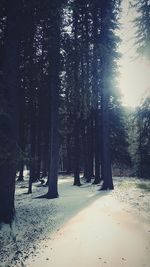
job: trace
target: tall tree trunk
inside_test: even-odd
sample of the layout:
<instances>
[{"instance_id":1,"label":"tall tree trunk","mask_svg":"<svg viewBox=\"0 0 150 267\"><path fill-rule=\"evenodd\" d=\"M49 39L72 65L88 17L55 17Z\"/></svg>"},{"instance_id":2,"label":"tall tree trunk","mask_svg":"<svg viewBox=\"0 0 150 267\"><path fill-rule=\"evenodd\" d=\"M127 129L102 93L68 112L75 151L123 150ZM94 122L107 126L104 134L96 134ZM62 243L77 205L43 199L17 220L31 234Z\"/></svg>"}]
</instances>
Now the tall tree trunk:
<instances>
[{"instance_id":1,"label":"tall tree trunk","mask_svg":"<svg viewBox=\"0 0 150 267\"><path fill-rule=\"evenodd\" d=\"M50 140L49 133L49 127L47 127L44 131L44 135L43 139L44 137L43 143L44 141L43 145L42 158L42 177L47 177L48 173L48 165L50 161L49 156L50 158L49 140L50 142L49 138Z\"/></svg>"},{"instance_id":2,"label":"tall tree trunk","mask_svg":"<svg viewBox=\"0 0 150 267\"><path fill-rule=\"evenodd\" d=\"M73 25L74 29L74 44L75 48L74 59L74 92L75 96L74 117L74 185L80 186L81 185L80 180L80 168L79 164L80 158L80 149L79 136L80 132L79 123L79 112L78 108L79 90L79 76L78 72L79 64L79 59L78 36L78 19L77 6L75 6L74 11L74 21Z\"/></svg>"},{"instance_id":3,"label":"tall tree trunk","mask_svg":"<svg viewBox=\"0 0 150 267\"><path fill-rule=\"evenodd\" d=\"M59 151L59 146L58 141L59 143L58 136L58 106L59 94L58 83L59 85L58 78L58 70L57 66L56 62L58 59L58 55L59 51L57 50L53 52L55 57L56 58L53 58L52 72L51 79L51 124L50 146L50 164L48 176L48 189L47 198L51 199L53 198L57 198L58 196L57 181L58 183L58 171ZM57 59L56 57L57 54Z\"/></svg>"},{"instance_id":4,"label":"tall tree trunk","mask_svg":"<svg viewBox=\"0 0 150 267\"><path fill-rule=\"evenodd\" d=\"M30 120L31 118L30 123L30 146L31 144L30 149L30 170L29 183L28 194L31 194L32 192L32 186L33 180L34 182L36 178L35 174L36 176L35 169L35 157L36 143L36 139L35 134L36 136L35 123L35 115L33 99L33 97L35 96L31 95L32 99L30 99L30 117L31 115Z\"/></svg>"},{"instance_id":5,"label":"tall tree trunk","mask_svg":"<svg viewBox=\"0 0 150 267\"><path fill-rule=\"evenodd\" d=\"M91 111L90 117L90 121L89 136L89 141L90 139L89 144L89 170L91 178L95 177L94 176L94 165L93 167L94 161L94 133L93 118L93 111Z\"/></svg>"},{"instance_id":6,"label":"tall tree trunk","mask_svg":"<svg viewBox=\"0 0 150 267\"><path fill-rule=\"evenodd\" d=\"M87 181L88 173L88 169L87 171L88 167L87 163L88 165L87 154L87 127L86 122L84 119L82 130L82 140L83 152L83 156L84 172L84 177Z\"/></svg>"},{"instance_id":7,"label":"tall tree trunk","mask_svg":"<svg viewBox=\"0 0 150 267\"><path fill-rule=\"evenodd\" d=\"M93 37L94 41L93 52L93 99L94 105L93 103L94 109L94 113L95 129L95 136L94 134L95 140L94 144L95 160L95 179L93 183L97 185L100 181L100 144L99 123L99 112L98 105L99 91L98 93L99 87L98 66L98 52L97 54L99 44L98 33L99 22L98 21L98 8L97 4L96 4L93 9L92 13L93 21Z\"/></svg>"},{"instance_id":8,"label":"tall tree trunk","mask_svg":"<svg viewBox=\"0 0 150 267\"><path fill-rule=\"evenodd\" d=\"M112 177L111 161L110 148L110 134L109 115L109 102L110 98L109 94L109 90L108 85L109 87L107 72L108 67L105 62L105 59L103 59L103 65L102 63L103 69L103 83L101 95L101 116L102 120L101 120L102 140L102 151L101 156L102 154L101 163L101 169L103 183L101 189L101 190L114 189Z\"/></svg>"},{"instance_id":9,"label":"tall tree trunk","mask_svg":"<svg viewBox=\"0 0 150 267\"><path fill-rule=\"evenodd\" d=\"M43 135L43 130L45 126L44 121L45 119L43 115L44 108L45 104L45 100L44 75L43 71L44 63L44 51L45 45L46 31L44 23L42 23L43 33L42 48L42 52L40 64L40 76L39 81L38 81L40 85L38 89L38 114L37 131L38 129L37 138L37 153L36 172L36 178L38 181L41 177L41 173L42 155ZM48 146L48 142L46 145ZM46 156L48 156L47 154Z\"/></svg>"},{"instance_id":10,"label":"tall tree trunk","mask_svg":"<svg viewBox=\"0 0 150 267\"><path fill-rule=\"evenodd\" d=\"M141 123L142 118L140 118L138 122L139 139L139 152L138 167L138 176L142 178L144 177L144 173L143 162L143 157L142 142L142 121Z\"/></svg>"},{"instance_id":11,"label":"tall tree trunk","mask_svg":"<svg viewBox=\"0 0 150 267\"><path fill-rule=\"evenodd\" d=\"M37 148L37 159L36 174L36 179L39 180L41 175L41 147L42 137L41 130L40 119L39 121L38 133Z\"/></svg>"},{"instance_id":12,"label":"tall tree trunk","mask_svg":"<svg viewBox=\"0 0 150 267\"><path fill-rule=\"evenodd\" d=\"M19 119L19 142L18 140L20 153L19 164L19 176L17 181L21 181L20 182L24 180L23 172L24 170L24 162L25 144L25 98L24 87L20 85L22 84L20 82L19 99L19 112L20 110Z\"/></svg>"},{"instance_id":13,"label":"tall tree trunk","mask_svg":"<svg viewBox=\"0 0 150 267\"><path fill-rule=\"evenodd\" d=\"M90 50L90 38L89 33L90 29L89 24L89 12L88 8L86 8L85 15L85 24L86 42L85 44L86 52L85 56L86 60L86 76L85 80L86 84L85 88L87 88L86 99L89 116L88 115L87 126L87 159L88 173L87 182L90 182L92 177L94 176L94 171L93 166L94 160L93 162L94 154L94 147L93 140L94 142L93 129L93 112L91 108L91 104L89 100L90 98L90 54L89 56Z\"/></svg>"},{"instance_id":14,"label":"tall tree trunk","mask_svg":"<svg viewBox=\"0 0 150 267\"><path fill-rule=\"evenodd\" d=\"M79 162L80 158L80 146L79 131L79 119L76 118L75 120L74 133L74 185L79 186L81 185L80 180L80 166Z\"/></svg>"},{"instance_id":15,"label":"tall tree trunk","mask_svg":"<svg viewBox=\"0 0 150 267\"><path fill-rule=\"evenodd\" d=\"M22 113L21 118L20 124L20 128L19 135L20 133L19 144L20 153L19 166L19 176L17 180L17 181L21 181L20 182L24 180L23 171L24 173L24 161L25 145L25 135L24 137L25 133L24 124L24 118Z\"/></svg>"},{"instance_id":16,"label":"tall tree trunk","mask_svg":"<svg viewBox=\"0 0 150 267\"><path fill-rule=\"evenodd\" d=\"M29 33L29 37L28 35L29 40L28 47L30 55L29 57L30 63L28 66L30 74L30 90L29 109L29 113L30 133L29 131L30 137L30 170L29 183L28 194L31 194L32 192L32 183L36 181L35 165L36 147L36 119L35 112L36 114L35 105L35 90L34 71L34 58L35 50L34 45L35 25L35 21L34 6L31 6L31 16L29 19L30 24L28 25L30 26Z\"/></svg>"},{"instance_id":17,"label":"tall tree trunk","mask_svg":"<svg viewBox=\"0 0 150 267\"><path fill-rule=\"evenodd\" d=\"M100 132L99 117L99 112L98 107L95 111L95 178L93 184L99 184L101 180L100 175Z\"/></svg>"},{"instance_id":18,"label":"tall tree trunk","mask_svg":"<svg viewBox=\"0 0 150 267\"><path fill-rule=\"evenodd\" d=\"M90 115L90 116L87 121L87 125L86 142L86 163L87 161L86 168L87 168L86 173L86 182L91 182L91 178L94 176L93 171L93 122L91 114Z\"/></svg>"},{"instance_id":19,"label":"tall tree trunk","mask_svg":"<svg viewBox=\"0 0 150 267\"><path fill-rule=\"evenodd\" d=\"M72 160L71 153L71 138L68 134L67 136L67 145L66 143L67 151L67 162L66 163L67 167L66 174L71 174L72 170L72 162L71 158Z\"/></svg>"},{"instance_id":20,"label":"tall tree trunk","mask_svg":"<svg viewBox=\"0 0 150 267\"><path fill-rule=\"evenodd\" d=\"M2 159L0 166L0 222L11 223L14 216L15 210L14 200L15 188L16 166L16 151L17 147L18 127L18 85L19 63L19 33L18 29L19 21L19 10L20 4L18 0L13 1L9 0L11 1L7 1L7 26L5 54L3 69L5 86L5 92L7 108L3 110L5 112L0 114L0 123L1 125L0 130L2 135L1 146L1 150L5 143L6 146L6 157Z\"/></svg>"},{"instance_id":21,"label":"tall tree trunk","mask_svg":"<svg viewBox=\"0 0 150 267\"><path fill-rule=\"evenodd\" d=\"M52 33L50 43L51 43L51 47L50 52L51 61L50 68L51 66L50 75L50 79L51 101L51 125L50 144L50 162L48 182L48 192L46 196L46 197L50 199L57 198L58 196L58 172L59 150L59 145L58 124L58 119L59 97L59 77L60 55L60 12L56 6L56 10L54 10L53 18L53 22L55 22L55 28L52 29Z\"/></svg>"}]
</instances>

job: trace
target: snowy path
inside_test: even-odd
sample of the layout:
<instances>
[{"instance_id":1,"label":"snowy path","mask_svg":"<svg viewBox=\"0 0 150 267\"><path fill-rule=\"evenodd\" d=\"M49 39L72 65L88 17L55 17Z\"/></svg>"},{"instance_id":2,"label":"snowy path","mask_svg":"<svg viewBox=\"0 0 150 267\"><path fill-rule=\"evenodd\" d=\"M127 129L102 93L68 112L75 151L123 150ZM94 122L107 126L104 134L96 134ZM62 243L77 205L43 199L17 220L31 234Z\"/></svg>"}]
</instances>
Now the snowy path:
<instances>
[{"instance_id":1,"label":"snowy path","mask_svg":"<svg viewBox=\"0 0 150 267\"><path fill-rule=\"evenodd\" d=\"M89 202L88 205L81 210L68 221L62 227L47 244L47 246L38 256L34 258L34 262L28 261L26 267L104 267L119 267L123 266L128 267L150 267L150 226L142 221L141 218L125 210L123 205L118 200L114 198L113 194L99 192L99 197L96 196L95 201Z\"/></svg>"}]
</instances>

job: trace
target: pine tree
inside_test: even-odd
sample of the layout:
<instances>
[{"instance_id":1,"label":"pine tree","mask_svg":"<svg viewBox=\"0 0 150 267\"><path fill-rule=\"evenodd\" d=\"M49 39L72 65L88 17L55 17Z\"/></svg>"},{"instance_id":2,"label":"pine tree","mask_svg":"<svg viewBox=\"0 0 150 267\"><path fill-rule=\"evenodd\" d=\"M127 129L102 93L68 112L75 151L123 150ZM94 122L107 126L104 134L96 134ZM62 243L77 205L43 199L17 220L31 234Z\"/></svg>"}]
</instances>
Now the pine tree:
<instances>
[{"instance_id":1,"label":"pine tree","mask_svg":"<svg viewBox=\"0 0 150 267\"><path fill-rule=\"evenodd\" d=\"M111 81L114 77L113 69L115 65L115 61L117 57L116 47L118 42L114 31L117 27L117 18L119 3L119 1L110 1L108 0L103 3L101 11L101 38L103 53L101 57L101 69L102 69L101 73L102 77L101 86L101 127L102 141L101 164L101 168L103 184L102 185L101 190L112 189L115 187L113 185L111 163L112 158L111 153L111 142L110 135L111 137L110 126L110 122L111 102L113 102L115 87L113 82Z\"/></svg>"},{"instance_id":2,"label":"pine tree","mask_svg":"<svg viewBox=\"0 0 150 267\"><path fill-rule=\"evenodd\" d=\"M140 56L145 57L148 62L150 62L150 1L148 0L143 0L141 1L135 0L132 5L132 6L137 12L137 16L134 20L136 31L136 40L137 54ZM140 177L149 177L149 169L148 165L149 159L149 150L150 152L149 145L149 95L148 95L141 104L141 105L136 115L137 120L138 134L139 135L138 140L139 145L138 146L139 161L138 166L138 172Z\"/></svg>"},{"instance_id":3,"label":"pine tree","mask_svg":"<svg viewBox=\"0 0 150 267\"><path fill-rule=\"evenodd\" d=\"M20 33L21 18L20 16L21 12L21 8L20 1L14 1L16 2L9 1L7 2L6 9L7 18L6 25L5 53L2 64L3 78L3 84L5 93L4 98L5 105L1 107L0 121L1 127L0 147L1 149L0 153L1 159L0 172L1 178L0 185L1 183L0 192L0 222L11 223L15 213L14 197L15 191L16 164L16 159L18 136L18 112L19 114L18 105L18 85L19 63L19 55Z\"/></svg>"},{"instance_id":4,"label":"pine tree","mask_svg":"<svg viewBox=\"0 0 150 267\"><path fill-rule=\"evenodd\" d=\"M136 115L137 124L138 140L138 147L137 151L139 156L138 165L138 175L143 178L150 178L150 169L149 165L150 159L150 99L149 94L144 100L140 107L138 109Z\"/></svg>"},{"instance_id":5,"label":"pine tree","mask_svg":"<svg viewBox=\"0 0 150 267\"><path fill-rule=\"evenodd\" d=\"M148 0L144 0L140 1L138 0L134 0L133 3L131 2L132 7L137 11L137 16L134 20L136 31L136 37L135 35L136 41L137 52L139 55L146 56L150 61L150 1Z\"/></svg>"}]
</instances>

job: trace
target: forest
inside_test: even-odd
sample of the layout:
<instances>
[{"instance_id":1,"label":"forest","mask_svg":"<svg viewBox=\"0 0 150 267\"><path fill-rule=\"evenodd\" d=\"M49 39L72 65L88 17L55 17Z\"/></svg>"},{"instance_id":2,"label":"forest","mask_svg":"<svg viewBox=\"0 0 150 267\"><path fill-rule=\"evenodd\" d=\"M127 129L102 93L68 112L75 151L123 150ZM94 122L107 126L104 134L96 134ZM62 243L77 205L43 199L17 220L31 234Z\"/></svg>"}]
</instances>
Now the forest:
<instances>
[{"instance_id":1,"label":"forest","mask_svg":"<svg viewBox=\"0 0 150 267\"><path fill-rule=\"evenodd\" d=\"M145 95L139 106L133 109L122 105L122 97L117 80L119 73L118 59L122 56L118 51L121 40L117 33L120 26L119 19L121 8L121 0L32 0L28 1L18 0L0 0L0 7L0 152L0 222L11 224L15 215L15 184L24 180L24 169L28 170L29 174L27 194L32 194L32 185L38 181L42 183L46 178L47 193L38 197L49 199L60 197L62 192L58 192L58 174L73 175L72 185L82 187L81 177L87 183L99 185L99 190L114 190L113 177L116 172L123 176L129 176L150 179L150 94ZM134 21L136 32L135 45L138 56L146 56L150 62L150 0L132 0L130 8L137 9L138 16Z\"/></svg>"}]
</instances>

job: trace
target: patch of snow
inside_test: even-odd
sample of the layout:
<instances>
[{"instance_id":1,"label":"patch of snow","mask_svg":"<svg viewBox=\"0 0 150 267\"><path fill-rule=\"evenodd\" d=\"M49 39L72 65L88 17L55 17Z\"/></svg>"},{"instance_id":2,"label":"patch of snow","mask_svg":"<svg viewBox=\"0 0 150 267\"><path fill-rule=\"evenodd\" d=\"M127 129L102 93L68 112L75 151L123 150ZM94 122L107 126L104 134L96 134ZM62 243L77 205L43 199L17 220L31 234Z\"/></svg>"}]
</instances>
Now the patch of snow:
<instances>
[{"instance_id":1,"label":"patch of snow","mask_svg":"<svg viewBox=\"0 0 150 267\"><path fill-rule=\"evenodd\" d=\"M38 182L33 185L33 195L28 195L27 193L28 181L26 176L25 181L16 183L16 193L15 197L16 215L15 219L11 227L8 225L3 225L0 231L0 256L1 260L0 267L19 267L24 266L25 263L35 257L39 252L45 250L49 241L55 239L55 234L57 234L66 222L73 218L78 213L83 210L103 195L107 196L106 192L98 191L99 187L96 185L83 184L83 186L79 187L72 186L73 182L73 178L68 176L59 176L59 192L60 196L59 198L50 200L46 199L39 199L35 197L45 194L47 192L47 188L43 186ZM114 178L115 190L108 193L113 198L118 200L124 204L124 209L130 212L139 214L145 222L150 223L150 192L140 188L136 185L144 181L142 180L116 177ZM110 207L114 204L110 202ZM150 181L146 182L150 185Z\"/></svg>"}]
</instances>

